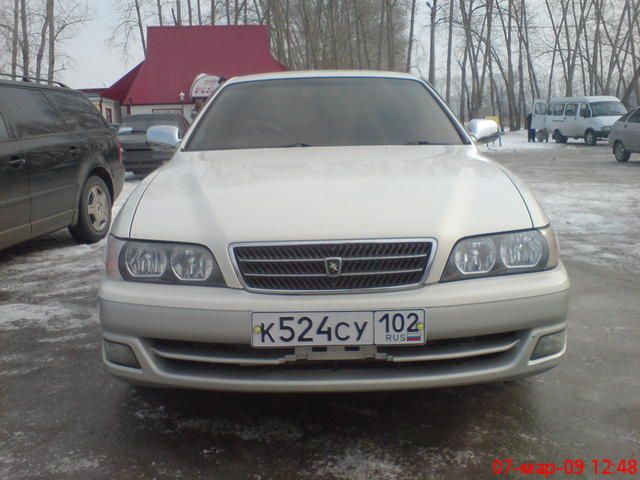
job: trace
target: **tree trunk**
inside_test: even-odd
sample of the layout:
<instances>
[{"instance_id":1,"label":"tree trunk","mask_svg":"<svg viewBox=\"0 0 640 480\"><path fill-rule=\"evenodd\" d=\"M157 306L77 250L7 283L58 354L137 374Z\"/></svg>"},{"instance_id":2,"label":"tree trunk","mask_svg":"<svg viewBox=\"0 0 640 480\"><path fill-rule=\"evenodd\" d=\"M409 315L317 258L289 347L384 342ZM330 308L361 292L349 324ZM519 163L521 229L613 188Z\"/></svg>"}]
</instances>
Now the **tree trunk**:
<instances>
[{"instance_id":1,"label":"tree trunk","mask_svg":"<svg viewBox=\"0 0 640 480\"><path fill-rule=\"evenodd\" d=\"M14 77L17 72L18 42L19 31L20 9L20 0L14 0L13 22L12 41L11 64L11 73Z\"/></svg>"},{"instance_id":2,"label":"tree trunk","mask_svg":"<svg viewBox=\"0 0 640 480\"><path fill-rule=\"evenodd\" d=\"M429 69L428 80L431 85L435 85L435 64L436 32L436 28L437 0L431 0L430 21L430 41L429 64Z\"/></svg>"},{"instance_id":3,"label":"tree trunk","mask_svg":"<svg viewBox=\"0 0 640 480\"><path fill-rule=\"evenodd\" d=\"M465 107L466 99L465 101L466 83L466 69L468 58L469 48L468 44L465 45L463 61L461 65L461 74L460 97L460 101L459 118L461 122L465 123Z\"/></svg>"},{"instance_id":4,"label":"tree trunk","mask_svg":"<svg viewBox=\"0 0 640 480\"><path fill-rule=\"evenodd\" d=\"M409 72L411 67L412 53L413 42L414 32L415 14L416 8L416 0L412 0L411 8L409 36L407 58L405 71Z\"/></svg>"},{"instance_id":5,"label":"tree trunk","mask_svg":"<svg viewBox=\"0 0 640 480\"><path fill-rule=\"evenodd\" d=\"M388 57L387 66L388 70L395 70L395 48L394 35L393 12L392 4L389 0L387 3L387 59Z\"/></svg>"},{"instance_id":6,"label":"tree trunk","mask_svg":"<svg viewBox=\"0 0 640 480\"><path fill-rule=\"evenodd\" d=\"M49 34L48 49L48 71L47 78L50 83L53 79L55 74L55 58L56 53L55 48L55 23L54 8L55 8L53 0L47 0L47 15L49 19L48 34Z\"/></svg>"},{"instance_id":7,"label":"tree trunk","mask_svg":"<svg viewBox=\"0 0 640 480\"><path fill-rule=\"evenodd\" d=\"M26 0L21 0L20 17L21 15L22 41L22 51L23 63L22 68L24 76L29 76L30 71L29 64L30 59L29 56L28 25L28 14L27 9Z\"/></svg>"},{"instance_id":8,"label":"tree trunk","mask_svg":"<svg viewBox=\"0 0 640 480\"><path fill-rule=\"evenodd\" d=\"M136 12L136 19L140 37L142 47L144 56L146 57L146 42L144 34L144 27L141 15L140 0L135 0L134 5Z\"/></svg>"},{"instance_id":9,"label":"tree trunk","mask_svg":"<svg viewBox=\"0 0 640 480\"><path fill-rule=\"evenodd\" d=\"M377 60L376 65L377 69L381 69L382 50L383 46L384 32L385 6L385 0L381 0L381 12L379 32L378 45Z\"/></svg>"},{"instance_id":10,"label":"tree trunk","mask_svg":"<svg viewBox=\"0 0 640 480\"><path fill-rule=\"evenodd\" d=\"M161 1L162 0L157 0L157 12L159 24L161 26L163 26L162 4Z\"/></svg>"},{"instance_id":11,"label":"tree trunk","mask_svg":"<svg viewBox=\"0 0 640 480\"><path fill-rule=\"evenodd\" d=\"M176 0L176 25L182 25L182 9L181 0Z\"/></svg>"},{"instance_id":12,"label":"tree trunk","mask_svg":"<svg viewBox=\"0 0 640 480\"><path fill-rule=\"evenodd\" d=\"M193 25L193 17L192 4L191 0L187 0L188 19L188 21L190 26Z\"/></svg>"},{"instance_id":13,"label":"tree trunk","mask_svg":"<svg viewBox=\"0 0 640 480\"><path fill-rule=\"evenodd\" d=\"M36 56L36 67L35 76L37 79L41 78L42 65L44 54L47 38L47 31L49 24L49 16L50 6L53 2L53 0L46 0L46 7L45 16L42 24L39 44L38 49Z\"/></svg>"},{"instance_id":14,"label":"tree trunk","mask_svg":"<svg viewBox=\"0 0 640 480\"><path fill-rule=\"evenodd\" d=\"M451 100L451 71L452 67L451 63L452 57L452 50L453 28L453 19L455 2L454 0L450 0L449 9L449 24L448 35L447 58L446 87L446 92L445 99L447 104L449 104Z\"/></svg>"}]
</instances>

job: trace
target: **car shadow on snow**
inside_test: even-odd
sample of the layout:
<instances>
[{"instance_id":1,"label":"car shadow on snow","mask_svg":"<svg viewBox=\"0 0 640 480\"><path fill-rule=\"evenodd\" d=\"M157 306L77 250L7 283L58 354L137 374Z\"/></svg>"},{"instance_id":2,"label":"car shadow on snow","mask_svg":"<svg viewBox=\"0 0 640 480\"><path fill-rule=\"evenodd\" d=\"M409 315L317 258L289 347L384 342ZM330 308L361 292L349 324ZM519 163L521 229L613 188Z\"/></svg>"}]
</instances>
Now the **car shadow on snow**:
<instances>
[{"instance_id":1,"label":"car shadow on snow","mask_svg":"<svg viewBox=\"0 0 640 480\"><path fill-rule=\"evenodd\" d=\"M78 244L71 236L65 228L49 234L26 241L0 251L0 264L11 260L17 257L21 257L36 253L46 252L47 251L57 249L77 246Z\"/></svg>"},{"instance_id":2,"label":"car shadow on snow","mask_svg":"<svg viewBox=\"0 0 640 480\"><path fill-rule=\"evenodd\" d=\"M402 456L408 441L414 447L435 448L457 444L473 432L501 431L510 432L532 429L529 423L535 415L534 395L535 383L527 379L511 382L438 389L374 393L294 394L245 394L129 387L119 413L123 428L134 426L140 441L157 441L160 434L172 433L170 442L176 442L175 435L188 437L190 442L198 439L209 445L217 440L222 448L231 435L237 441L248 441L262 444L288 446L279 455L293 459L296 454L309 455L311 446L292 448L292 439L319 442L331 451L362 442L368 443L379 449L397 449ZM532 412L522 416L523 411Z\"/></svg>"}]
</instances>

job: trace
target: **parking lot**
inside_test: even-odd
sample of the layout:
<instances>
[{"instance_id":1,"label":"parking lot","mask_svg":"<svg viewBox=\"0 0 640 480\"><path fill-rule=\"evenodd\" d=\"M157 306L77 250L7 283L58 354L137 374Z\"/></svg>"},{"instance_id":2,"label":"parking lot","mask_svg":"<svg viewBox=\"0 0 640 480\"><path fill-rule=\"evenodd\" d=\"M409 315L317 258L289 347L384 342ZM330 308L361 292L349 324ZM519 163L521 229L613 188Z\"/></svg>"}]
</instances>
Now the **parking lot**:
<instances>
[{"instance_id":1,"label":"parking lot","mask_svg":"<svg viewBox=\"0 0 640 480\"><path fill-rule=\"evenodd\" d=\"M374 394L308 395L244 395L189 391L144 389L120 383L104 372L100 360L97 290L102 268L102 245L77 245L64 230L0 252L0 478L128 478L367 479L492 478L492 460L509 458L516 462L561 463L566 459L633 459L640 460L640 215L640 155L625 164L617 163L604 143L592 148L576 142L565 145L525 143L523 133L507 136L504 147L482 147L490 157L513 170L533 190L547 212L560 239L562 256L572 279L568 354L561 366L543 375L514 382L435 390ZM129 176L117 209L140 181ZM589 469L578 478L603 478Z\"/></svg>"}]
</instances>

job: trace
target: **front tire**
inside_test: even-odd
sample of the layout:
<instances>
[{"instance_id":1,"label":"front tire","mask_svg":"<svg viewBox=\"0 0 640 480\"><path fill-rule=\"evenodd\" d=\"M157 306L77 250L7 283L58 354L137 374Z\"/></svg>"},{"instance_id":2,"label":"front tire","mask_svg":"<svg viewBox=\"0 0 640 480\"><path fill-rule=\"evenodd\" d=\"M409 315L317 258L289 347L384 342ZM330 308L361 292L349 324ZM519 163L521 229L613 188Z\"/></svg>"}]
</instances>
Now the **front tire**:
<instances>
[{"instance_id":1,"label":"front tire","mask_svg":"<svg viewBox=\"0 0 640 480\"><path fill-rule=\"evenodd\" d=\"M107 186L103 180L96 176L90 176L85 183L82 189L79 205L78 219L77 224L68 228L72 236L77 242L90 244L97 242L106 236L111 222L112 199Z\"/></svg>"},{"instance_id":2,"label":"front tire","mask_svg":"<svg viewBox=\"0 0 640 480\"><path fill-rule=\"evenodd\" d=\"M584 140L586 145L595 146L597 142L597 137L594 131L592 130L587 130L584 135Z\"/></svg>"},{"instance_id":3,"label":"front tire","mask_svg":"<svg viewBox=\"0 0 640 480\"><path fill-rule=\"evenodd\" d=\"M626 149L622 141L616 141L614 145L613 152L615 157L617 161L623 163L628 161L630 157L630 153Z\"/></svg>"}]
</instances>

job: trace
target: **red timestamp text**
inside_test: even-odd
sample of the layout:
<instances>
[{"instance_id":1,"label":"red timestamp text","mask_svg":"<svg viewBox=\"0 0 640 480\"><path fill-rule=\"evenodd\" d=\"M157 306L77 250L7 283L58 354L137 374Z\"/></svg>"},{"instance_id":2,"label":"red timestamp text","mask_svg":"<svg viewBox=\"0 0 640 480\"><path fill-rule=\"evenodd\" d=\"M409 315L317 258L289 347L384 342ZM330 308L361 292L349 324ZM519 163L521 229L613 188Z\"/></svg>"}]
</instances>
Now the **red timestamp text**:
<instances>
[{"instance_id":1,"label":"red timestamp text","mask_svg":"<svg viewBox=\"0 0 640 480\"><path fill-rule=\"evenodd\" d=\"M582 459L572 459L568 458L559 463L553 462L517 462L510 458L494 459L492 463L492 473L496 476L518 475L527 476L538 476L544 478L566 476L595 475L610 476L616 474L618 478L625 475L634 476L639 473L639 459L616 459L604 458Z\"/></svg>"}]
</instances>

